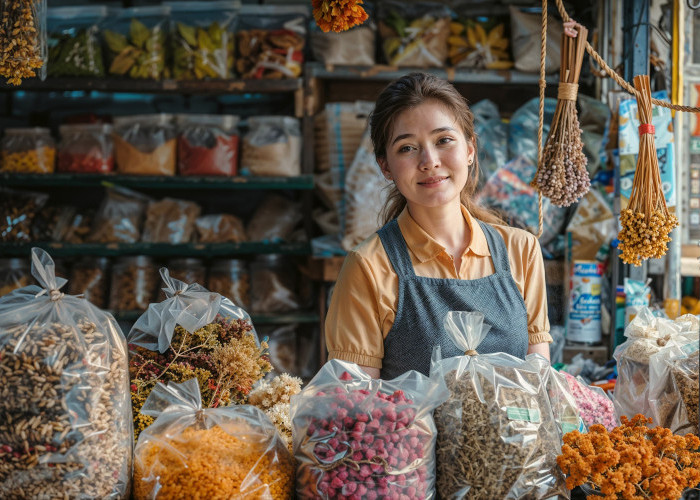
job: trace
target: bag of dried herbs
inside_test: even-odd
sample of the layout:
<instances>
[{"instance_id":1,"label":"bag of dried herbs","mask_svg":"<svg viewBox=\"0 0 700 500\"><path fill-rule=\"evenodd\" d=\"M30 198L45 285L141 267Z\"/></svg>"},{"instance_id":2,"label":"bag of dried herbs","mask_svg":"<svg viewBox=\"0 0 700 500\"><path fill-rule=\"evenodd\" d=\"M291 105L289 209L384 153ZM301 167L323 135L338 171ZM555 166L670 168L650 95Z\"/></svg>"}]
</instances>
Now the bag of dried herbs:
<instances>
[{"instance_id":1,"label":"bag of dried herbs","mask_svg":"<svg viewBox=\"0 0 700 500\"><path fill-rule=\"evenodd\" d=\"M183 382L190 379L197 379L204 407L209 408L247 403L252 386L270 371L267 341L260 342L247 312L219 294L210 292L198 284L188 284L170 277L167 268L161 268L160 273L165 285L166 300L150 304L147 310L134 324L129 333L131 392L136 436L153 421L151 416L140 412L144 402L158 382Z\"/></svg>"},{"instance_id":2,"label":"bag of dried herbs","mask_svg":"<svg viewBox=\"0 0 700 500\"><path fill-rule=\"evenodd\" d=\"M18 289L0 298L0 371L3 383L0 389L0 498L87 498L128 499L131 474L132 438L132 420L128 393L127 346L119 326L111 315L102 311L81 297L64 294L61 290L67 280L56 276L54 260L44 251L35 247L32 251L32 274L39 284Z\"/></svg>"},{"instance_id":3,"label":"bag of dried herbs","mask_svg":"<svg viewBox=\"0 0 700 500\"><path fill-rule=\"evenodd\" d=\"M681 345L673 345L665 348L650 357L650 384L648 397L651 410L651 416L655 425L669 428L675 434L684 435L690 433L697 434L699 425L698 412L699 349L697 340Z\"/></svg>"},{"instance_id":4,"label":"bag of dried herbs","mask_svg":"<svg viewBox=\"0 0 700 500\"><path fill-rule=\"evenodd\" d=\"M450 28L451 10L446 6L438 3L428 2L407 3L396 0L390 0L379 3L378 11L379 25L378 29L385 59L388 64L398 66L425 67L441 67L445 65L448 56L447 41L450 34Z\"/></svg>"},{"instance_id":5,"label":"bag of dried herbs","mask_svg":"<svg viewBox=\"0 0 700 500\"><path fill-rule=\"evenodd\" d=\"M298 498L325 500L348 498L367 500L381 498L392 498L410 500L435 499L435 449L436 431L431 412L448 397L448 393L441 379L427 377L412 370L392 380L373 379L356 364L338 360L332 360L326 363L300 394L291 397L291 410L294 454L298 464L296 493Z\"/></svg>"},{"instance_id":6,"label":"bag of dried herbs","mask_svg":"<svg viewBox=\"0 0 700 500\"><path fill-rule=\"evenodd\" d=\"M13 85L20 85L23 78L38 76L43 79L46 75L46 62L47 56L45 15L46 15L46 0L5 0L0 3L0 76L7 78L7 83Z\"/></svg>"},{"instance_id":7,"label":"bag of dried herbs","mask_svg":"<svg viewBox=\"0 0 700 500\"><path fill-rule=\"evenodd\" d=\"M172 78L181 80L225 79L232 78L234 61L234 33L236 16L235 3L228 1L197 2L191 1L166 3L172 8L170 22L172 51Z\"/></svg>"},{"instance_id":8,"label":"bag of dried herbs","mask_svg":"<svg viewBox=\"0 0 700 500\"><path fill-rule=\"evenodd\" d=\"M450 398L435 410L434 417L438 433L436 449L437 469L437 495L445 499L545 498L558 495L567 495L564 478L556 462L560 438L545 384L540 375L541 363L539 356L530 354L525 360L504 353L478 354L476 349L490 329L481 312L449 312L444 321L445 329L455 343L466 355L443 359L439 346L433 353L431 376L445 381L450 392Z\"/></svg>"},{"instance_id":9,"label":"bag of dried herbs","mask_svg":"<svg viewBox=\"0 0 700 500\"><path fill-rule=\"evenodd\" d=\"M106 6L81 6L79 7L60 7L48 9L47 17L48 49L49 58L47 72L49 77L102 77L105 73L104 69L100 31L100 27L109 14Z\"/></svg>"},{"instance_id":10,"label":"bag of dried herbs","mask_svg":"<svg viewBox=\"0 0 700 500\"><path fill-rule=\"evenodd\" d=\"M135 499L205 498L215 500L222 499L265 499L286 500L292 498L294 485L294 464L289 451L273 425L261 410L253 406L243 405L215 408L208 407L200 392L200 387L194 378L181 383L157 384L145 402L143 412L156 420L139 436L135 449L134 494Z\"/></svg>"},{"instance_id":11,"label":"bag of dried herbs","mask_svg":"<svg viewBox=\"0 0 700 500\"><path fill-rule=\"evenodd\" d=\"M110 17L114 17L113 21L105 25L102 33L106 49L108 66L107 74L117 76L121 76L138 79L153 79L157 80L170 78L171 74L170 68L166 66L167 50L167 25L170 7L166 6L144 6L110 11Z\"/></svg>"}]
</instances>

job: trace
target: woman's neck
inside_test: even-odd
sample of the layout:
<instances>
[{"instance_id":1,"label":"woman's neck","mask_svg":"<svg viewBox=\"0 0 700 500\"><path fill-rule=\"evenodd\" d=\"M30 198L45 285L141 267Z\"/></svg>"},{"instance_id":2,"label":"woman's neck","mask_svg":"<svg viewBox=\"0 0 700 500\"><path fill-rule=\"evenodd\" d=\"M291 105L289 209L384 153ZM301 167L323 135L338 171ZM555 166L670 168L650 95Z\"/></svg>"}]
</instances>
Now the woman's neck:
<instances>
[{"instance_id":1,"label":"woman's neck","mask_svg":"<svg viewBox=\"0 0 700 500\"><path fill-rule=\"evenodd\" d=\"M412 205L408 204L408 209L411 216L420 227L448 251L456 260L461 256L471 240L471 236L469 227L463 216L460 203L456 203L437 207L425 207Z\"/></svg>"}]
</instances>

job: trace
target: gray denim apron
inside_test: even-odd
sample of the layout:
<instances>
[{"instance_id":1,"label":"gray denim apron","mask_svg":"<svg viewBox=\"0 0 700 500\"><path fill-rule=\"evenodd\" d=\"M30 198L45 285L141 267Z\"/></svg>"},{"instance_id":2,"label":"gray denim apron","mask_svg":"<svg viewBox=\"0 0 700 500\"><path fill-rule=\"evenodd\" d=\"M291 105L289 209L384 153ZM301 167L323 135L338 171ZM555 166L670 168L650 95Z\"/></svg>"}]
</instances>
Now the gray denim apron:
<instances>
[{"instance_id":1,"label":"gray denim apron","mask_svg":"<svg viewBox=\"0 0 700 500\"><path fill-rule=\"evenodd\" d=\"M492 275L472 280L433 278L416 276L405 240L395 218L379 230L378 234L394 270L398 276L398 302L395 320L384 341L384 354L381 379L392 379L412 369L428 375L433 346L440 345L443 357L463 355L446 334L443 327L444 316L450 311L481 311L485 316L485 322L492 328L476 350L481 353L505 352L520 358L526 357L528 346L528 318L523 298L512 276L506 247L502 237L489 225L478 221L486 237L495 271Z\"/></svg>"}]
</instances>

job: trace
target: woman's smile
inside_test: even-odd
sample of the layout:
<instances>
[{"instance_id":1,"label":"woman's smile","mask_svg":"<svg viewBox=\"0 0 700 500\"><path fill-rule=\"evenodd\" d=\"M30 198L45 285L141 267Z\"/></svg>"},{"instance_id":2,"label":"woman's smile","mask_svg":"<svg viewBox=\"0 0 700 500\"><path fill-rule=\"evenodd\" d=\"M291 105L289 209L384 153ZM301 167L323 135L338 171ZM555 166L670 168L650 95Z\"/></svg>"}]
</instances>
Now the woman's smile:
<instances>
[{"instance_id":1,"label":"woman's smile","mask_svg":"<svg viewBox=\"0 0 700 500\"><path fill-rule=\"evenodd\" d=\"M433 188L438 187L445 183L449 178L449 176L433 176L418 182L419 185L429 188Z\"/></svg>"}]
</instances>

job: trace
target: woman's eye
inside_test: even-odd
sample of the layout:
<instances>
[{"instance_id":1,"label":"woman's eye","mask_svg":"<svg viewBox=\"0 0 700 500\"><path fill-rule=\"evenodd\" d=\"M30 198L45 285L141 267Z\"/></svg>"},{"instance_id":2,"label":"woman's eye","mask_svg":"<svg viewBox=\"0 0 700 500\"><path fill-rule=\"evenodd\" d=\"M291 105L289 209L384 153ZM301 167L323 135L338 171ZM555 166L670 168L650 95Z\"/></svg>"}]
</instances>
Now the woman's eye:
<instances>
[{"instance_id":1,"label":"woman's eye","mask_svg":"<svg viewBox=\"0 0 700 500\"><path fill-rule=\"evenodd\" d=\"M411 146L405 145L406 146L401 146L398 151L401 153L405 153L411 151Z\"/></svg>"},{"instance_id":2,"label":"woman's eye","mask_svg":"<svg viewBox=\"0 0 700 500\"><path fill-rule=\"evenodd\" d=\"M454 140L450 137L443 137L438 140L438 144L446 144L453 141Z\"/></svg>"}]
</instances>

